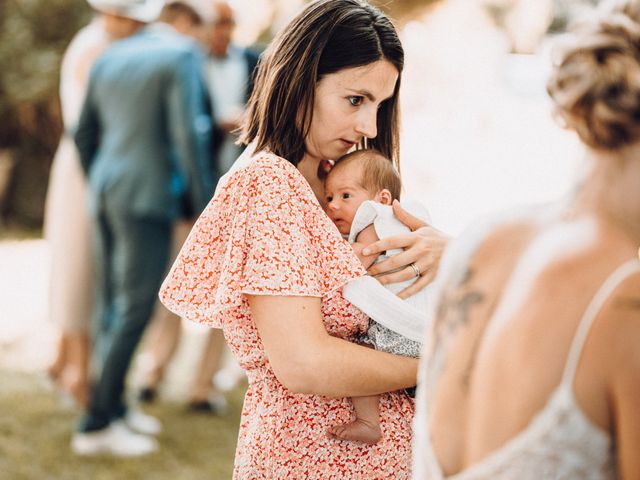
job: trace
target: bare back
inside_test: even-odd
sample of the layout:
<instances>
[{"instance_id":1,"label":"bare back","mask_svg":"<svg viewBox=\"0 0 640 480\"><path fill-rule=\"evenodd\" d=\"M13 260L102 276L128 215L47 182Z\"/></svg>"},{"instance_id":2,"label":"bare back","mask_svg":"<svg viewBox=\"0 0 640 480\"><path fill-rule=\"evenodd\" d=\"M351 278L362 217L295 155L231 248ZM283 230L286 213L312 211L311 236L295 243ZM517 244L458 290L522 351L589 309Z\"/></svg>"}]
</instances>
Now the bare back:
<instances>
[{"instance_id":1,"label":"bare back","mask_svg":"<svg viewBox=\"0 0 640 480\"><path fill-rule=\"evenodd\" d=\"M428 421L434 455L444 475L455 474L481 462L521 435L550 400L562 380L570 348L583 314L607 277L620 265L636 255L636 250L628 238L593 217L576 220L545 222L546 226L534 219L512 223L493 232L474 253L466 271L445 285L434 328L434 347L429 358L431 377L427 394L429 406ZM610 406L607 400L606 382L610 366L606 361L611 329L603 319L608 311L606 303L588 337L580 356L572 390L577 404L594 428L607 432L611 430Z\"/></svg>"}]
</instances>

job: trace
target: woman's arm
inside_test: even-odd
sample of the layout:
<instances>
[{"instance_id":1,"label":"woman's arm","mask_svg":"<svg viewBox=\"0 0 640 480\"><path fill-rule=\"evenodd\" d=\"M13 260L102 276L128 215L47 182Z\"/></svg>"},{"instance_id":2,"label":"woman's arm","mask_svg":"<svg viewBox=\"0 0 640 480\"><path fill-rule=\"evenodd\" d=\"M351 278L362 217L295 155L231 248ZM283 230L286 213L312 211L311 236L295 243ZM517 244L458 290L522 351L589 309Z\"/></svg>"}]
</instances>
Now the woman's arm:
<instances>
[{"instance_id":1,"label":"woman's arm","mask_svg":"<svg viewBox=\"0 0 640 480\"><path fill-rule=\"evenodd\" d=\"M324 326L321 315L320 297L247 296L252 314L262 341L267 357L278 380L292 392L319 395L330 397L365 396L412 387L416 382L418 360L377 351L329 335Z\"/></svg>"},{"instance_id":2,"label":"woman's arm","mask_svg":"<svg viewBox=\"0 0 640 480\"><path fill-rule=\"evenodd\" d=\"M449 236L429 225L423 221L405 211L395 200L392 205L395 216L403 223L413 231L408 234L384 238L363 249L362 254L367 256L381 253L387 250L401 248L405 251L394 256L369 268L368 273L376 278L383 284L395 283L408 280L415 277L415 271L410 264L415 264L419 269L420 275L414 283L399 293L399 297L404 299L422 290L435 278L444 249L450 240Z\"/></svg>"},{"instance_id":3,"label":"woman's arm","mask_svg":"<svg viewBox=\"0 0 640 480\"><path fill-rule=\"evenodd\" d=\"M613 390L615 419L615 441L617 445L618 463L618 470L622 479L635 479L640 478L640 457L638 453L640 449L640 411L638 407L638 400L640 396L640 362L636 361L620 372L615 381Z\"/></svg>"},{"instance_id":4,"label":"woman's arm","mask_svg":"<svg viewBox=\"0 0 640 480\"><path fill-rule=\"evenodd\" d=\"M623 479L635 479L640 478L640 414L638 403L640 396L640 355L638 349L638 340L640 333L640 275L636 275L633 279L626 281L612 307L613 322L608 322L614 335L606 361L610 366L610 380L609 397L612 403L613 425L618 461L618 472Z\"/></svg>"}]
</instances>

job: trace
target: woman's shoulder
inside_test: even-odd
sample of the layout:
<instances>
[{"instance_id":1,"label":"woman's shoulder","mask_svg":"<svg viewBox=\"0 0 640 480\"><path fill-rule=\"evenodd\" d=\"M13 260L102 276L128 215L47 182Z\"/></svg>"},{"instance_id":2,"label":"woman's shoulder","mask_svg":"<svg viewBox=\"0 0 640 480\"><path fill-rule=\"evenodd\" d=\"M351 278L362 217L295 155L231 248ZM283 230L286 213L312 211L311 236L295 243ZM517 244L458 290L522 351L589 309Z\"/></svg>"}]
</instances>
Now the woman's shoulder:
<instances>
[{"instance_id":1,"label":"woman's shoulder","mask_svg":"<svg viewBox=\"0 0 640 480\"><path fill-rule=\"evenodd\" d=\"M637 354L637 345L640 338L640 260L635 260L635 268L622 280L605 306L602 311L603 323L614 338L609 347L616 345L620 347L617 355L621 357L618 367L625 364L629 365L633 363L637 378L640 379L640 358Z\"/></svg>"},{"instance_id":2,"label":"woman's shoulder","mask_svg":"<svg viewBox=\"0 0 640 480\"><path fill-rule=\"evenodd\" d=\"M540 219L530 211L519 217L505 216L493 219L493 221L471 227L466 235L477 241L477 247L473 253L474 264L494 263L496 258L508 256L517 257L521 252L524 246L541 227Z\"/></svg>"},{"instance_id":3,"label":"woman's shoulder","mask_svg":"<svg viewBox=\"0 0 640 480\"><path fill-rule=\"evenodd\" d=\"M284 158L267 151L260 151L247 155L243 154L237 161L237 165L234 165L228 175L231 182L232 178L236 180L241 178L254 180L259 179L263 181L278 181L284 178L289 178L302 179L301 175L293 164Z\"/></svg>"},{"instance_id":4,"label":"woman's shoulder","mask_svg":"<svg viewBox=\"0 0 640 480\"><path fill-rule=\"evenodd\" d=\"M294 197L299 198L305 198L313 193L302 175L292 163L285 159L267 151L261 151L248 155L243 155L237 160L237 164L232 167L231 171L224 175L220 181L215 196L239 195L244 196L278 196L282 198Z\"/></svg>"},{"instance_id":5,"label":"woman's shoulder","mask_svg":"<svg viewBox=\"0 0 640 480\"><path fill-rule=\"evenodd\" d=\"M483 217L473 222L463 230L461 234L450 243L444 253L438 275L441 283L457 284L466 277L469 266L473 264L474 268L496 267L495 258L505 259L505 255L517 255L514 245L524 242L533 229L537 228L541 225L540 211L528 209L517 209Z\"/></svg>"},{"instance_id":6,"label":"woman's shoulder","mask_svg":"<svg viewBox=\"0 0 640 480\"><path fill-rule=\"evenodd\" d=\"M217 218L223 223L235 218L238 213L245 212L254 220L279 217L293 219L297 222L308 223L327 229L335 228L325 216L313 191L303 176L294 165L283 158L268 152L258 152L254 154L243 155L238 159L230 171L222 177L218 183L213 198L205 212L208 217Z\"/></svg>"},{"instance_id":7,"label":"woman's shoulder","mask_svg":"<svg viewBox=\"0 0 640 480\"><path fill-rule=\"evenodd\" d=\"M640 395L640 355L637 354L640 335L640 261L637 257L619 265L619 260L612 269L615 273L609 272L606 282L599 282L599 293L609 294L606 299L602 298L603 303L595 318L591 333L588 338L587 355L593 360L589 365L598 365L594 373L589 372L591 377L597 376L608 385L610 393L616 398L616 403L623 397L633 401ZM606 291L606 283L618 281L611 291ZM592 303L597 304L598 300L598 294L592 298Z\"/></svg>"}]
</instances>

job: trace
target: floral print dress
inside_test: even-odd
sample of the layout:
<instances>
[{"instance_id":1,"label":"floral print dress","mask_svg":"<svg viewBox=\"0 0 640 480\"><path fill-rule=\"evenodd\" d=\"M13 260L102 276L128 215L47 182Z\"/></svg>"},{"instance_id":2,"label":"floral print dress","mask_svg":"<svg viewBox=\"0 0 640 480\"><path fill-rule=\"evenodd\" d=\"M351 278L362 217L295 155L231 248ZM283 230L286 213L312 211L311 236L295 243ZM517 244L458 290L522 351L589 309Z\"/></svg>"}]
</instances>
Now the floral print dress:
<instances>
[{"instance_id":1,"label":"floral print dress","mask_svg":"<svg viewBox=\"0 0 640 480\"><path fill-rule=\"evenodd\" d=\"M414 410L413 401L403 392L383 394L380 401L381 441L372 446L330 438L326 433L331 426L352 421L354 417L350 399L291 393L276 379L266 355L244 294L321 297L322 316L327 332L336 337L351 339L367 330L368 318L344 299L340 286L366 273L351 248L322 210L308 183L292 163L269 153L256 153L248 165L229 174L196 224L164 283L160 293L161 300L169 309L186 318L222 329L232 351L248 375L249 383L242 414L234 468L234 479L252 480L265 479L299 480L304 479L410 479L411 426Z\"/></svg>"}]
</instances>

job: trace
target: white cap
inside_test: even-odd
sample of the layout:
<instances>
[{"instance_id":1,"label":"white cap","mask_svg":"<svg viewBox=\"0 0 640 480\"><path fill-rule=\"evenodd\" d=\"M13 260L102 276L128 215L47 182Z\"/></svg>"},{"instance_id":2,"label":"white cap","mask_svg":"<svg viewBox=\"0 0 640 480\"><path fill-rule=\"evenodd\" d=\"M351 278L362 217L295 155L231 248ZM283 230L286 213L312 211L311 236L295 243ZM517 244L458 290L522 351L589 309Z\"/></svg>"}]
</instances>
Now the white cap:
<instances>
[{"instance_id":1,"label":"white cap","mask_svg":"<svg viewBox=\"0 0 640 480\"><path fill-rule=\"evenodd\" d=\"M165 0L87 0L91 7L100 12L116 15L145 23L149 23L157 20L165 4Z\"/></svg>"}]
</instances>

